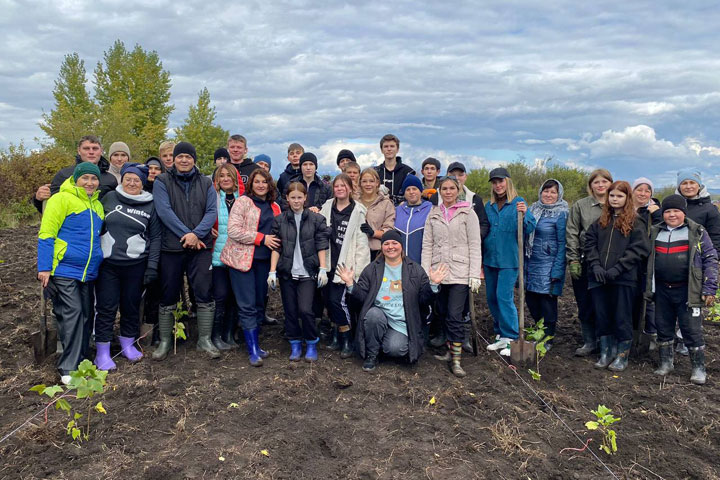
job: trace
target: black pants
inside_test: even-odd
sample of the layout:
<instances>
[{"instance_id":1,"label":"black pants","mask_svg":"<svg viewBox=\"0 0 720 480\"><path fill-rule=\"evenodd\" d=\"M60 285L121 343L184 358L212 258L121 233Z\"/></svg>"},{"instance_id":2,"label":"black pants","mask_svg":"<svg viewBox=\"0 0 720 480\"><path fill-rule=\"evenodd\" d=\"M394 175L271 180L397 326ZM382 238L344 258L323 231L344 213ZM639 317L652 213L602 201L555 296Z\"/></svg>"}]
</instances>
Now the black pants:
<instances>
[{"instance_id":1,"label":"black pants","mask_svg":"<svg viewBox=\"0 0 720 480\"><path fill-rule=\"evenodd\" d=\"M590 290L593 302L595 312L597 333L598 337L614 335L617 342L627 341L631 341L633 337L632 322L632 315L633 301L635 293L635 287L611 284L597 287Z\"/></svg>"},{"instance_id":2,"label":"black pants","mask_svg":"<svg viewBox=\"0 0 720 480\"><path fill-rule=\"evenodd\" d=\"M288 340L306 340L313 341L317 339L317 332L315 324L315 316L313 310L314 297L316 288L316 282L311 278L306 278L295 280L291 278L289 279L280 279L279 283L285 318L284 323L285 333Z\"/></svg>"},{"instance_id":3,"label":"black pants","mask_svg":"<svg viewBox=\"0 0 720 480\"><path fill-rule=\"evenodd\" d=\"M61 375L68 375L72 371L76 370L80 362L88 356L88 348L92 323L94 297L93 292L94 286L93 282L84 282L67 278L51 276L47 289L49 298L53 301L53 309L58 323L58 335L63 347L63 351L56 363L57 368Z\"/></svg>"},{"instance_id":4,"label":"black pants","mask_svg":"<svg viewBox=\"0 0 720 480\"><path fill-rule=\"evenodd\" d=\"M212 303L211 289L212 285L212 273L211 266L212 250L206 249L202 250L188 250L181 252L161 252L160 275L162 287L162 297L160 302L162 306L173 307L177 304L183 284L183 277L186 272L190 285L193 289L197 303L202 304Z\"/></svg>"},{"instance_id":5,"label":"black pants","mask_svg":"<svg viewBox=\"0 0 720 480\"><path fill-rule=\"evenodd\" d=\"M455 284L449 285L442 284L440 287L437 304L439 317L444 320L444 327L448 340L452 342L463 342L465 338L464 318L463 313L468 295L469 291L468 285Z\"/></svg>"},{"instance_id":6,"label":"black pants","mask_svg":"<svg viewBox=\"0 0 720 480\"><path fill-rule=\"evenodd\" d=\"M655 294L657 338L658 342L665 342L672 341L675 337L675 324L679 323L684 343L688 348L704 346L704 341L702 331L702 318L701 308L692 308L687 306L688 296L688 288L687 284L681 286L669 287L657 281Z\"/></svg>"},{"instance_id":7,"label":"black pants","mask_svg":"<svg viewBox=\"0 0 720 480\"><path fill-rule=\"evenodd\" d=\"M105 261L101 265L95 284L96 305L95 338L97 342L111 342L113 335L113 329L118 306L120 310L120 336L135 338L139 335L140 327L139 309L142 296L144 274L146 269L146 262L143 261L128 265L120 264L115 264Z\"/></svg>"},{"instance_id":8,"label":"black pants","mask_svg":"<svg viewBox=\"0 0 720 480\"><path fill-rule=\"evenodd\" d=\"M215 319L219 321L223 332L227 331L229 326L235 323L236 319L235 299L232 290L230 280L229 267L225 266L213 266L212 275L212 288L213 298L215 302Z\"/></svg>"},{"instance_id":9,"label":"black pants","mask_svg":"<svg viewBox=\"0 0 720 480\"><path fill-rule=\"evenodd\" d=\"M654 302L644 300L643 292L639 291L635 295L633 310L633 329L637 331L644 314L644 325L643 332L649 334L653 334L658 333L655 324L655 306ZM641 283L640 285L645 285L645 283Z\"/></svg>"},{"instance_id":10,"label":"black pants","mask_svg":"<svg viewBox=\"0 0 720 480\"><path fill-rule=\"evenodd\" d=\"M162 286L159 278L145 286L144 309L142 322L148 324L157 324L159 311L160 300L162 295Z\"/></svg>"},{"instance_id":11,"label":"black pants","mask_svg":"<svg viewBox=\"0 0 720 480\"><path fill-rule=\"evenodd\" d=\"M326 304L330 316L331 322L338 326L346 326L351 325L351 316L346 301L346 288L344 283L335 283L331 280L325 288Z\"/></svg>"},{"instance_id":12,"label":"black pants","mask_svg":"<svg viewBox=\"0 0 720 480\"><path fill-rule=\"evenodd\" d=\"M558 312L558 297L553 295L534 292L530 291L526 291L526 303L531 315L536 323L544 318L545 333L549 336L555 335Z\"/></svg>"},{"instance_id":13,"label":"black pants","mask_svg":"<svg viewBox=\"0 0 720 480\"><path fill-rule=\"evenodd\" d=\"M582 275L578 280L572 279L573 291L578 310L578 316L581 326L581 332L585 343L594 343L596 339L596 314L594 310L594 303L590 292L588 289L588 273L586 263L582 263Z\"/></svg>"}]
</instances>

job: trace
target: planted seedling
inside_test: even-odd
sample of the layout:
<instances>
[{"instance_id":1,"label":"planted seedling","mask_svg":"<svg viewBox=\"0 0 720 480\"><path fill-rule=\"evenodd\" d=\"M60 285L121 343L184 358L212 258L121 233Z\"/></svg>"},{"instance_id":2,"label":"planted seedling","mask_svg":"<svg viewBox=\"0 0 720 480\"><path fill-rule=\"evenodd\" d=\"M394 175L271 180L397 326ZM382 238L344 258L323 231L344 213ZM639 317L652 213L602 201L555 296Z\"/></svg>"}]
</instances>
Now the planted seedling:
<instances>
[{"instance_id":1,"label":"planted seedling","mask_svg":"<svg viewBox=\"0 0 720 480\"><path fill-rule=\"evenodd\" d=\"M63 410L72 418L65 427L67 433L74 440L88 440L90 432L90 419L92 410L102 414L107 413L101 401L94 405L89 400L97 394L103 394L106 383L107 371L98 369L91 361L85 359L80 364L77 370L70 372L71 381L67 386L56 385L48 386L42 384L33 386L30 390L35 391L40 395L47 395L52 401L46 405L46 421L47 419L47 409L54 403L56 410ZM80 424L80 420L84 415L78 412L69 402L67 398L85 399L87 406L87 425L84 433Z\"/></svg>"},{"instance_id":2,"label":"planted seedling","mask_svg":"<svg viewBox=\"0 0 720 480\"><path fill-rule=\"evenodd\" d=\"M187 338L185 331L185 325L180 320L188 315L188 311L184 309L181 301L179 301L176 306L176 308L173 312L174 322L173 332L174 336L174 354L176 354L177 340L179 338L186 340Z\"/></svg>"},{"instance_id":3,"label":"planted seedling","mask_svg":"<svg viewBox=\"0 0 720 480\"><path fill-rule=\"evenodd\" d=\"M546 329L544 323L544 319L541 319L532 327L525 328L526 340L535 342L535 357L536 369L528 369L528 371L534 380L539 381L541 377L539 365L542 360L547 353L546 343L554 337L545 335Z\"/></svg>"},{"instance_id":4,"label":"planted seedling","mask_svg":"<svg viewBox=\"0 0 720 480\"><path fill-rule=\"evenodd\" d=\"M589 430L598 430L603 434L602 443L600 447L606 453L611 455L617 452L617 445L616 441L617 435L615 431L610 428L611 425L621 420L621 418L613 416L610 409L603 405L598 405L597 410L590 410L595 415L596 420L586 422L585 426Z\"/></svg>"}]
</instances>

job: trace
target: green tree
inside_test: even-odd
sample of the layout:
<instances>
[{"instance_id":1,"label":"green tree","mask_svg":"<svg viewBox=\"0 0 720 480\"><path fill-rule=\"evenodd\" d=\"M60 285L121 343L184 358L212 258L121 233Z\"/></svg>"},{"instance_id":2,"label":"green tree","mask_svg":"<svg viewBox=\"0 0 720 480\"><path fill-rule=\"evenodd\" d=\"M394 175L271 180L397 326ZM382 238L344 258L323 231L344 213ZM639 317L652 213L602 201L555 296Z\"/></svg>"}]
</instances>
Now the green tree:
<instances>
[{"instance_id":1,"label":"green tree","mask_svg":"<svg viewBox=\"0 0 720 480\"><path fill-rule=\"evenodd\" d=\"M210 93L206 87L199 94L197 104L190 106L187 117L182 124L176 131L176 141L188 141L196 147L198 168L204 173L209 174L214 169L213 156L215 149L225 144L229 135L228 131L219 126L214 124L216 117L215 107L211 105Z\"/></svg>"},{"instance_id":2,"label":"green tree","mask_svg":"<svg viewBox=\"0 0 720 480\"><path fill-rule=\"evenodd\" d=\"M53 110L49 113L43 113L40 127L47 136L54 141L55 146L68 153L76 151L76 143L80 137L94 131L97 115L97 106L88 93L86 86L86 73L84 62L76 53L65 56L53 92L55 103Z\"/></svg>"}]
</instances>

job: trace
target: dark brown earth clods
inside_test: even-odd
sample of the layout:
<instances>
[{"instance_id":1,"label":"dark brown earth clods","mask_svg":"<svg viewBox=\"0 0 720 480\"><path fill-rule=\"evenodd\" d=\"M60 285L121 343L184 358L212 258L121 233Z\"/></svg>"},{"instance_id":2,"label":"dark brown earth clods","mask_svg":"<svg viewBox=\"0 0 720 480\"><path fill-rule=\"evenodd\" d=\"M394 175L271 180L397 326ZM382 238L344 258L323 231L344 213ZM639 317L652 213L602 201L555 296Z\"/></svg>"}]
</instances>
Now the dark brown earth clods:
<instances>
[{"instance_id":1,"label":"dark brown earth clods","mask_svg":"<svg viewBox=\"0 0 720 480\"><path fill-rule=\"evenodd\" d=\"M341 360L336 353L321 349L317 364L288 362L289 346L280 336L280 327L269 327L262 332L261 345L272 353L262 368L249 367L244 351L225 354L221 360L210 360L195 350L193 340L179 346L177 354L160 363L146 359L134 366L117 357L119 369L108 376L107 392L100 397L108 415L92 414L90 442L72 443L63 429L68 420L65 414L51 409L46 425L41 416L0 445L0 478L135 479L200 478L414 479L477 478L502 479L593 479L613 477L589 452L559 451L567 447L582 449L582 445L496 354L465 355L463 364L469 375L462 381L451 376L447 367L426 353L415 367L383 361L375 374L363 373L359 359ZM632 359L628 371L617 375L592 368L593 360L572 357L580 335L570 286L566 284L555 347L541 365L542 381L534 382L526 371L518 372L581 439L593 438L589 446L618 478L655 478L680 479L720 479L720 394L717 356L720 328L706 324L708 385L691 386L688 357L676 359L676 371L664 379L653 376L654 358ZM33 365L29 333L34 330L39 313L38 285L35 279L36 227L0 231L0 438L44 407L43 399L27 389L38 383L58 383L52 359L40 366ZM600 435L584 428L597 404L605 404L623 419L617 425L619 453L611 457L599 451ZM477 302L482 334L488 339L492 326L481 294ZM271 313L282 317L278 294L271 294Z\"/></svg>"}]
</instances>

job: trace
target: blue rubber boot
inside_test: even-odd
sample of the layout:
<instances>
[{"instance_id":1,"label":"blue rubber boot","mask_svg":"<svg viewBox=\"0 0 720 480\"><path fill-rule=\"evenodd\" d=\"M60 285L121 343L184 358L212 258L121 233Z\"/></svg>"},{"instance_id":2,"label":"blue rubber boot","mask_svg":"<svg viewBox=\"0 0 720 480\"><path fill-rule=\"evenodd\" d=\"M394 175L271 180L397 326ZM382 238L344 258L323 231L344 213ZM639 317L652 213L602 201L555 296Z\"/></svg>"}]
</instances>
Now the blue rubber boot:
<instances>
[{"instance_id":1,"label":"blue rubber boot","mask_svg":"<svg viewBox=\"0 0 720 480\"><path fill-rule=\"evenodd\" d=\"M317 348L318 338L314 339L316 340L306 341L307 347L305 357L305 362L314 362L318 360Z\"/></svg>"},{"instance_id":2,"label":"blue rubber boot","mask_svg":"<svg viewBox=\"0 0 720 480\"><path fill-rule=\"evenodd\" d=\"M260 329L256 327L256 328L251 330L251 332L253 332L254 341L257 348L258 355L263 359L268 357L269 353L260 348L259 343L259 337Z\"/></svg>"},{"instance_id":3,"label":"blue rubber boot","mask_svg":"<svg viewBox=\"0 0 720 480\"><path fill-rule=\"evenodd\" d=\"M246 343L249 356L249 361L250 365L258 367L263 365L263 361L259 354L258 349L257 341L255 335L258 329L253 329L251 330L243 330L244 336Z\"/></svg>"},{"instance_id":4,"label":"blue rubber boot","mask_svg":"<svg viewBox=\"0 0 720 480\"><path fill-rule=\"evenodd\" d=\"M290 340L291 349L291 353L289 359L289 360L295 362L299 361L302 355L302 342L299 340Z\"/></svg>"}]
</instances>

